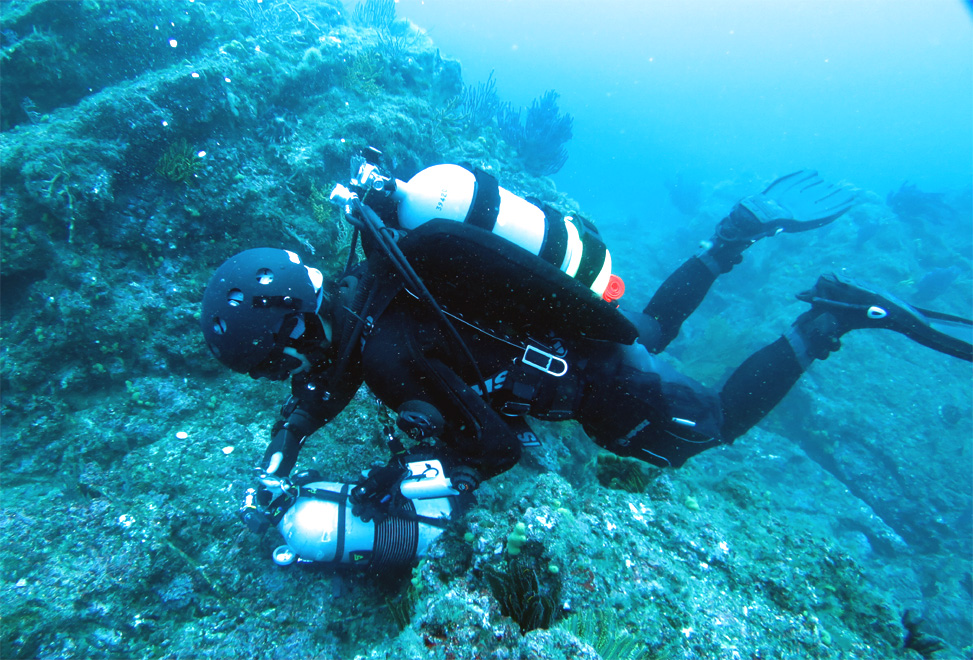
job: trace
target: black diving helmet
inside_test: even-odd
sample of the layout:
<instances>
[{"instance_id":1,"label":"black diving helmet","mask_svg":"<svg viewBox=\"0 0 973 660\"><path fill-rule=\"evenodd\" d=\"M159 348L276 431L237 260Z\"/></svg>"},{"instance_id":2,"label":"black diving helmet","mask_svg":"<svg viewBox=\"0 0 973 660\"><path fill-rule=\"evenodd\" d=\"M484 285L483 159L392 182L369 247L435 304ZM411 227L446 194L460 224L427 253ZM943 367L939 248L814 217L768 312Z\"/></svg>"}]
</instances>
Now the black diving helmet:
<instances>
[{"instance_id":1,"label":"black diving helmet","mask_svg":"<svg viewBox=\"0 0 973 660\"><path fill-rule=\"evenodd\" d=\"M229 259L215 272L204 293L201 321L204 338L211 351L218 360L235 371L248 374L252 377L283 380L310 367L312 358L328 345L330 338L330 323L322 319L318 313L324 299L323 274L316 269L305 266L298 255L287 250L272 248L258 248L245 251Z\"/></svg>"}]
</instances>

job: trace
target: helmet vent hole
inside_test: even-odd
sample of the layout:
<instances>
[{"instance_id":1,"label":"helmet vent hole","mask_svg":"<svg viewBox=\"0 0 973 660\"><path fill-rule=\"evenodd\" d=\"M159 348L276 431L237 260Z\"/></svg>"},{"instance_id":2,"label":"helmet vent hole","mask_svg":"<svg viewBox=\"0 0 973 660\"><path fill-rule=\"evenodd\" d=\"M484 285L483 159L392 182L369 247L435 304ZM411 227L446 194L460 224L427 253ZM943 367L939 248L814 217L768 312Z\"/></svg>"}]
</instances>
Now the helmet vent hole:
<instances>
[{"instance_id":1,"label":"helmet vent hole","mask_svg":"<svg viewBox=\"0 0 973 660\"><path fill-rule=\"evenodd\" d=\"M239 289L234 288L229 291L227 296L227 300L228 304L232 307L236 307L241 306L244 300L244 296L243 292Z\"/></svg>"},{"instance_id":2,"label":"helmet vent hole","mask_svg":"<svg viewBox=\"0 0 973 660\"><path fill-rule=\"evenodd\" d=\"M274 276L273 271L267 268L263 268L258 270L256 274L258 283L263 285L267 285L273 282Z\"/></svg>"},{"instance_id":3,"label":"helmet vent hole","mask_svg":"<svg viewBox=\"0 0 973 660\"><path fill-rule=\"evenodd\" d=\"M221 335L225 334L227 329L225 321L218 317L214 317L213 322L213 330L214 334Z\"/></svg>"}]
</instances>

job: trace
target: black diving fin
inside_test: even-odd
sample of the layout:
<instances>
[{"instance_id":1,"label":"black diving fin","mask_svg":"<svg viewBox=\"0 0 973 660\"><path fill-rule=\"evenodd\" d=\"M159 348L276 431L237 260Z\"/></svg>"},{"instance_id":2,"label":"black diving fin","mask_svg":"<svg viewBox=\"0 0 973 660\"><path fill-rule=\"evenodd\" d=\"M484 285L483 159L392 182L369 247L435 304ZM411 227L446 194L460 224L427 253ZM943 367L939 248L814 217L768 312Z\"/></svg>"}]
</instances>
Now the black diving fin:
<instances>
[{"instance_id":1,"label":"black diving fin","mask_svg":"<svg viewBox=\"0 0 973 660\"><path fill-rule=\"evenodd\" d=\"M769 185L762 193L744 198L735 205L729 216L720 222L712 241L714 245L738 245L738 252L759 239L783 232L793 233L815 229L831 223L851 208L857 201L857 193L846 187L826 183L814 170L801 170L779 178Z\"/></svg>"},{"instance_id":2,"label":"black diving fin","mask_svg":"<svg viewBox=\"0 0 973 660\"><path fill-rule=\"evenodd\" d=\"M814 170L801 170L779 178L772 183L763 191L762 196L771 199L789 211L789 217L778 219L777 224L781 231L790 233L810 230L829 224L850 209L857 201L857 194L846 187L827 183Z\"/></svg>"},{"instance_id":3,"label":"black diving fin","mask_svg":"<svg viewBox=\"0 0 973 660\"><path fill-rule=\"evenodd\" d=\"M912 306L889 294L864 284L832 274L820 277L813 288L798 295L798 299L811 304L813 308L828 312L834 316L844 331L861 328L889 329L901 333L920 344L954 357L973 362L973 320Z\"/></svg>"},{"instance_id":4,"label":"black diving fin","mask_svg":"<svg viewBox=\"0 0 973 660\"><path fill-rule=\"evenodd\" d=\"M925 319L930 329L936 333L934 337L930 336L929 341L925 341L921 338L907 335L919 343L944 353L973 362L973 320L917 307L912 307L915 311L919 312Z\"/></svg>"}]
</instances>

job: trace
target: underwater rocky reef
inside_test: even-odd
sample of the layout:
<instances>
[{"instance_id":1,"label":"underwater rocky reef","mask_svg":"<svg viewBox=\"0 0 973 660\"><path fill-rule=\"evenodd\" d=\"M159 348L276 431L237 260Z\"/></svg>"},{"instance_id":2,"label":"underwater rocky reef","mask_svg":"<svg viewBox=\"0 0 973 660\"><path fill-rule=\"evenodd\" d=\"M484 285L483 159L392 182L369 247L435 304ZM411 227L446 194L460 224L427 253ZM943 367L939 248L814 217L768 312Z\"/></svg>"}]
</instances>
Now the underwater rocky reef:
<instances>
[{"instance_id":1,"label":"underwater rocky reef","mask_svg":"<svg viewBox=\"0 0 973 660\"><path fill-rule=\"evenodd\" d=\"M0 31L0 240L0 375L3 502L0 589L0 658L419 658L454 659L969 658L973 649L971 378L969 365L923 348L892 332L852 333L840 352L815 367L761 427L732 445L700 456L679 471L664 471L599 452L574 423L535 425L543 445L526 451L522 464L479 488L477 505L456 521L415 569L394 576L277 566L269 560L278 532L255 535L240 523L236 514L288 387L228 373L210 356L199 331L199 303L209 275L230 255L252 246L285 246L334 275L347 258L349 231L326 198L335 183L347 179L349 158L370 144L382 150L401 179L434 162L468 162L492 172L508 190L584 213L543 174L560 164L570 123L544 94L550 162L531 160L503 105L464 83L460 63L445 57L421 28L395 17L392 3L370 0L351 12L336 0L11 0L3 4ZM762 242L717 287L671 349L670 360L702 382L715 383L754 349L776 337L805 307L792 297L830 270L860 276L910 300L928 273L947 268L955 276L934 295L936 308L968 317L972 306L969 214L926 213L921 191L904 186L898 193L862 191L862 205L824 230ZM629 290L624 305L641 309L654 287L704 238L733 202L727 191L755 192L768 182L731 181L703 188L685 228L608 242ZM341 482L387 454L382 432L387 413L364 388L341 417L310 439L301 463Z\"/></svg>"}]
</instances>

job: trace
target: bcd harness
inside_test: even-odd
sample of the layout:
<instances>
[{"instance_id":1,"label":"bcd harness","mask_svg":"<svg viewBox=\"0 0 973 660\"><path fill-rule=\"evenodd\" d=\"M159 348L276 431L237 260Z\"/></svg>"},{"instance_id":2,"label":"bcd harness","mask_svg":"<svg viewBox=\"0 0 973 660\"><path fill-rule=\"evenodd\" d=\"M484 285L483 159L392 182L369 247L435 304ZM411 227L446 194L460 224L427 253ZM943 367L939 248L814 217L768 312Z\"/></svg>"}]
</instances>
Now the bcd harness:
<instances>
[{"instance_id":1,"label":"bcd harness","mask_svg":"<svg viewBox=\"0 0 973 660\"><path fill-rule=\"evenodd\" d=\"M477 226L435 220L406 234L386 227L375 211L354 197L346 208L346 218L355 227L343 278L349 285L339 301L345 319L339 318L334 339L339 351L327 373L323 399L328 399L343 379L356 348L362 346L380 317L399 294L409 295L424 306L468 364L476 379L470 388L489 405L497 383L510 395L499 412L507 416L507 423L525 445L537 442L524 420L543 377L561 378L571 370L566 357L546 342L535 340L534 335L550 336L567 315L587 318L582 336L590 332L600 339L612 323L590 323L598 314L584 313L585 305L571 305L579 300L595 302L590 290L545 262L513 245L511 255L520 250L530 259L514 278L508 262L504 274L491 282L495 290L480 292L497 304L487 305L494 318L525 317L507 295L526 272L534 279L559 283L531 302L529 314L542 316L544 323L526 323L534 332L501 333L490 331L480 318L467 318L445 310L436 299L443 296L451 308L462 309L462 298L469 298L468 280L457 276L456 270L477 276L470 264L482 265L482 243L494 242L494 257L507 242ZM404 498L391 514L376 522L374 551L351 558L353 562L397 563L399 550L412 557L419 537L401 543L415 529L405 523L417 521L434 526L443 526L443 520L418 515L410 499ZM343 562L345 524L350 496L348 484L337 491L292 483L286 477L280 480L281 493L269 504L267 521L276 527L299 496L329 501L338 505L338 545L332 563ZM460 324L515 351L517 356L498 383L498 376L484 378L476 359L453 323ZM358 239L364 233L377 253L369 255L368 267L356 271L361 278L350 284L355 272ZM615 338L631 333L634 342L634 329L614 308L603 302L605 309L617 315L621 325L614 319ZM465 256L442 269L435 266L439 255ZM452 293L436 286L435 297L423 279L454 287ZM298 402L292 399L285 405L284 418L289 419ZM551 270L543 278L529 268L535 264ZM563 280L581 290L557 299L558 293L569 291ZM416 271L413 264L418 263L425 278ZM243 509L255 508L251 500ZM512 263L524 257L506 259ZM297 435L304 436L300 429L293 430Z\"/></svg>"},{"instance_id":2,"label":"bcd harness","mask_svg":"<svg viewBox=\"0 0 973 660\"><path fill-rule=\"evenodd\" d=\"M569 277L545 260L484 229L482 216L490 212L478 207L471 223L435 219L407 232L388 228L373 209L354 197L345 209L346 217L355 229L345 273L350 275L356 264L356 249L359 233L370 240L369 264L344 310L347 315L340 332L340 352L331 369L331 386L340 379L356 346L360 346L390 303L399 293L410 296L425 306L470 367L475 380L470 386L489 403L497 389L504 389L506 399L500 412L513 418L529 414L533 398L543 378L563 378L571 368L568 355L553 337L633 343L638 331L616 308L593 294L585 281ZM485 378L476 359L458 331L457 324L500 343L517 354L510 367Z\"/></svg>"},{"instance_id":3,"label":"bcd harness","mask_svg":"<svg viewBox=\"0 0 973 660\"><path fill-rule=\"evenodd\" d=\"M499 411L525 446L538 443L522 416L528 414L543 379L564 377L572 369L566 352L555 347L553 338L567 325L567 339L587 339L631 343L638 337L634 326L612 306L593 295L587 285L568 276L550 264L476 225L434 220L406 233L386 227L375 211L355 198L346 206L345 215L354 228L343 281L356 280L340 298L344 317L334 338L340 351L328 372L323 398L328 399L345 374L356 347L362 346L380 317L396 297L404 293L423 305L468 363L476 381L469 387L491 406L492 394L503 389L505 400ZM318 498L338 504L338 530L343 536L349 496L347 484L338 492L281 480L282 493L268 506L269 521L276 526L299 496ZM457 323L516 352L510 366L485 379L473 354L456 328ZM375 551L352 561L395 562L396 558L379 551L384 528L411 520L442 526L443 520L420 517L406 497L393 514L377 523ZM377 254L370 254L367 268L356 271L359 234L366 235ZM506 332L490 329L490 318L518 331ZM467 304L476 287L478 314L470 314ZM342 536L333 562L342 562L344 542Z\"/></svg>"}]
</instances>

